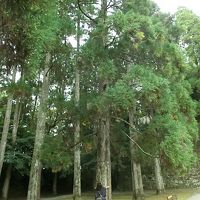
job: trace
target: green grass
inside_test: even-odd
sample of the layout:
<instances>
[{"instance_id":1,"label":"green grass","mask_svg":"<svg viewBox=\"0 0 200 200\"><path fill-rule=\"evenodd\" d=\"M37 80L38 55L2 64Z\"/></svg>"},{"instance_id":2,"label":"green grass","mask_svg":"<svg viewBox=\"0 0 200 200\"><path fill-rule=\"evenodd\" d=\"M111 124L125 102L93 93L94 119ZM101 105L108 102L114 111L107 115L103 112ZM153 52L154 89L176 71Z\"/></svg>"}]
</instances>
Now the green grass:
<instances>
[{"instance_id":1,"label":"green grass","mask_svg":"<svg viewBox=\"0 0 200 200\"><path fill-rule=\"evenodd\" d=\"M156 191L149 191L145 192L145 200L166 200L169 195L173 194L177 196L178 198L178 200L186 200L194 194L196 193L200 193L200 189L178 189L176 190L167 190L165 194L160 195L156 195L155 192ZM114 191L113 196L113 200L131 200L131 193L124 193L126 192L120 193L115 193ZM64 196L57 197L51 198L42 198L42 200L73 200L72 195L66 195ZM94 194L90 193L84 193L83 196L82 200L94 200Z\"/></svg>"}]
</instances>

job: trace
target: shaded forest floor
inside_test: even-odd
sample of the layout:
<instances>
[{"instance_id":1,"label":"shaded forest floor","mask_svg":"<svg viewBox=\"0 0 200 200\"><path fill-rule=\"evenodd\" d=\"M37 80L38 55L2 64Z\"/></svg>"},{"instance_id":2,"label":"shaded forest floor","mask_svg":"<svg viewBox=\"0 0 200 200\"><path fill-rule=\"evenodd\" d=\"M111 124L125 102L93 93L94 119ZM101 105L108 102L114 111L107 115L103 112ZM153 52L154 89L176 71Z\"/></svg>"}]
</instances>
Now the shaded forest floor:
<instances>
[{"instance_id":1,"label":"shaded forest floor","mask_svg":"<svg viewBox=\"0 0 200 200\"><path fill-rule=\"evenodd\" d=\"M200 193L200 189L179 189L175 190L167 190L165 194L160 195L156 195L155 192L156 191L149 191L145 192L145 199L148 200L166 200L169 195L173 194L177 196L178 198L178 200L187 200L192 196L195 194ZM124 193L126 192L120 193L114 192L113 195L113 200L131 200L131 193ZM72 195L64 195L66 196L62 196L50 198L43 198L40 200L73 200ZM81 200L94 200L94 194L90 193L85 193L84 195L83 193L83 199Z\"/></svg>"},{"instance_id":2,"label":"shaded forest floor","mask_svg":"<svg viewBox=\"0 0 200 200\"><path fill-rule=\"evenodd\" d=\"M155 192L156 191L145 191L145 200L166 200L168 196L172 194L177 196L178 198L178 200L188 200L194 195L199 193L200 195L200 188L196 189L181 189L171 190L167 190L165 194L160 195L156 195ZM131 200L131 193L129 192L114 192L113 195L113 200ZM49 197L44 197L40 199L42 200L73 200L72 195L61 195L63 196ZM92 193L83 193L83 197L82 200L94 200L94 194ZM19 198L15 198L11 197L13 198L8 198L8 200L26 200L26 197L22 198L18 197Z\"/></svg>"}]
</instances>

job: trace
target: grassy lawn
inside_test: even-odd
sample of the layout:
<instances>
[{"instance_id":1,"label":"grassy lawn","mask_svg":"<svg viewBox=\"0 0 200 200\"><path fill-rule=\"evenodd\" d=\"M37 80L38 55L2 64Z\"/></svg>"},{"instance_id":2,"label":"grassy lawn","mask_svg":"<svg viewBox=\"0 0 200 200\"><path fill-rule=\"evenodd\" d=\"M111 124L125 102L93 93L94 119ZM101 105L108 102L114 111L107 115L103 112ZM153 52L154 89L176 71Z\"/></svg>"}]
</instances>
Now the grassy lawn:
<instances>
[{"instance_id":1,"label":"grassy lawn","mask_svg":"<svg viewBox=\"0 0 200 200\"><path fill-rule=\"evenodd\" d=\"M177 190L167 190L165 194L160 195L156 195L154 191L149 191L145 193L145 200L166 200L168 196L172 194L177 195L178 199L179 200L186 200L194 194L196 193L200 193L200 189L181 189ZM113 193L113 200L131 200L131 193ZM73 200L72 195L65 195L67 196L63 196L52 198L42 198L42 200ZM94 195L90 193L84 193L83 196L82 200L94 200Z\"/></svg>"}]
</instances>

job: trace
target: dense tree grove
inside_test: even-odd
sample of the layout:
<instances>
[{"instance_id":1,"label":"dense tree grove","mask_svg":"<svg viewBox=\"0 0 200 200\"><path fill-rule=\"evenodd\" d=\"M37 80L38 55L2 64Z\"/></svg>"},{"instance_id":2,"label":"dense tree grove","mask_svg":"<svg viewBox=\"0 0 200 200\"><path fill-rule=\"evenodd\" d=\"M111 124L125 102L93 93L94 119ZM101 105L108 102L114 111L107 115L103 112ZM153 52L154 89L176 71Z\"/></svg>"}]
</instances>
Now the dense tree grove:
<instances>
[{"instance_id":1,"label":"dense tree grove","mask_svg":"<svg viewBox=\"0 0 200 200\"><path fill-rule=\"evenodd\" d=\"M38 200L49 184L43 177L50 180L50 189L56 196L59 186L59 180L69 177L64 192L72 192L74 200L81 200L82 191L92 191L97 182L101 182L107 189L107 199L112 200L112 190L132 190L132 199L144 199L144 178L150 174L154 177L154 188L159 195L165 190L165 174L169 172L186 173L190 168L198 165L198 140L200 117L200 18L191 11L184 8L179 9L175 15L162 13L154 2L149 0L67 0L20 0L14 1L0 0L0 7L0 137L0 184L3 198L7 200L12 177L17 175L16 180L24 182L27 200ZM127 175L133 183L131 187L123 188L120 183L121 177Z\"/></svg>"}]
</instances>

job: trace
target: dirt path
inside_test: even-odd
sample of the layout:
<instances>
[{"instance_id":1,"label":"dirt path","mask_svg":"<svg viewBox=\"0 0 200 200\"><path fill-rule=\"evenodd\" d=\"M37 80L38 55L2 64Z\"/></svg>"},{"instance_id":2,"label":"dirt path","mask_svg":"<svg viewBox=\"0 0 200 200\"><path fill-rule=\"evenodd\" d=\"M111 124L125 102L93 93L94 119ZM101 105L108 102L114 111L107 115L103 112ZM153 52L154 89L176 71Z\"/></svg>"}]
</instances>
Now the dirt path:
<instances>
[{"instance_id":1,"label":"dirt path","mask_svg":"<svg viewBox=\"0 0 200 200\"><path fill-rule=\"evenodd\" d=\"M194 194L193 196L188 199L189 200L200 200L200 194Z\"/></svg>"}]
</instances>

